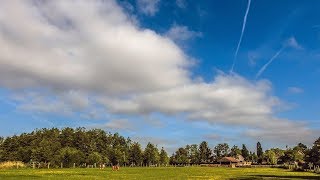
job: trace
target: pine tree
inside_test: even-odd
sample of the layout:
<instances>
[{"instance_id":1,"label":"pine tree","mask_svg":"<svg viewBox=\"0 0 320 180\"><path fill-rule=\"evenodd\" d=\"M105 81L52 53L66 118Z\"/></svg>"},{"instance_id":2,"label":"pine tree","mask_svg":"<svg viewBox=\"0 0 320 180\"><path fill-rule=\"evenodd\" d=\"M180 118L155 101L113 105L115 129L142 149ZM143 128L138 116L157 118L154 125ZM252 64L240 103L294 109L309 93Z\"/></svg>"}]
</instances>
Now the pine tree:
<instances>
[{"instance_id":1,"label":"pine tree","mask_svg":"<svg viewBox=\"0 0 320 180\"><path fill-rule=\"evenodd\" d=\"M243 143L241 153L244 159L247 160L248 160L249 154L248 148L247 150L245 143L244 145Z\"/></svg>"},{"instance_id":2,"label":"pine tree","mask_svg":"<svg viewBox=\"0 0 320 180\"><path fill-rule=\"evenodd\" d=\"M263 156L263 152L262 147L260 142L258 142L257 145L257 149L258 163L261 163L262 161Z\"/></svg>"}]
</instances>

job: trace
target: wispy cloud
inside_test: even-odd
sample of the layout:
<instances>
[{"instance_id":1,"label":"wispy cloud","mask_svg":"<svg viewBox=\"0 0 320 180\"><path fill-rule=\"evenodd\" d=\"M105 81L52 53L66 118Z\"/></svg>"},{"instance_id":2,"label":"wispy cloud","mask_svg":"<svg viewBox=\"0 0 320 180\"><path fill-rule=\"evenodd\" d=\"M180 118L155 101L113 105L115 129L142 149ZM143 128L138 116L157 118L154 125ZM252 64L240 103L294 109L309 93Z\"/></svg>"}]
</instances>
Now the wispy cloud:
<instances>
[{"instance_id":1,"label":"wispy cloud","mask_svg":"<svg viewBox=\"0 0 320 180\"><path fill-rule=\"evenodd\" d=\"M234 72L233 71L236 61L238 53L242 40L246 25L247 18L250 8L251 0L248 0L248 3L245 15L244 17L242 29L239 41L237 47L236 51L235 51L233 63L231 68L230 72Z\"/></svg>"},{"instance_id":2,"label":"wispy cloud","mask_svg":"<svg viewBox=\"0 0 320 180\"><path fill-rule=\"evenodd\" d=\"M298 50L302 50L303 48L297 41L294 37L289 38L286 42L285 40L285 42L281 49L279 49L271 59L260 69L256 75L256 79L261 75L274 60L278 57L281 52L282 52L287 48L292 48Z\"/></svg>"},{"instance_id":3,"label":"wispy cloud","mask_svg":"<svg viewBox=\"0 0 320 180\"><path fill-rule=\"evenodd\" d=\"M320 25L315 25L311 27L317 29L320 28Z\"/></svg>"},{"instance_id":4,"label":"wispy cloud","mask_svg":"<svg viewBox=\"0 0 320 180\"><path fill-rule=\"evenodd\" d=\"M187 7L187 2L184 0L176 0L176 4L178 7L183 9Z\"/></svg>"},{"instance_id":5,"label":"wispy cloud","mask_svg":"<svg viewBox=\"0 0 320 180\"><path fill-rule=\"evenodd\" d=\"M101 126L101 127L104 128L115 130L132 130L134 129L134 125L133 122L128 121L130 120L124 119L114 119Z\"/></svg>"},{"instance_id":6,"label":"wispy cloud","mask_svg":"<svg viewBox=\"0 0 320 180\"><path fill-rule=\"evenodd\" d=\"M203 33L190 30L187 26L183 26L174 24L168 31L166 34L166 36L175 41L184 41L198 37L201 37Z\"/></svg>"},{"instance_id":7,"label":"wispy cloud","mask_svg":"<svg viewBox=\"0 0 320 180\"><path fill-rule=\"evenodd\" d=\"M144 14L149 16L153 16L158 12L159 8L159 6L160 0L137 0L137 5L140 12Z\"/></svg>"},{"instance_id":8,"label":"wispy cloud","mask_svg":"<svg viewBox=\"0 0 320 180\"><path fill-rule=\"evenodd\" d=\"M266 69L279 55L285 48L285 46L283 47L279 50L278 50L274 56L260 69L256 75L256 80Z\"/></svg>"},{"instance_id":9,"label":"wispy cloud","mask_svg":"<svg viewBox=\"0 0 320 180\"><path fill-rule=\"evenodd\" d=\"M289 87L288 90L289 93L294 94L299 94L304 92L305 91L301 88L297 87Z\"/></svg>"},{"instance_id":10,"label":"wispy cloud","mask_svg":"<svg viewBox=\"0 0 320 180\"><path fill-rule=\"evenodd\" d=\"M220 141L224 138L220 136L222 135L216 134L207 134L203 136L205 137L203 138L216 141Z\"/></svg>"},{"instance_id":11,"label":"wispy cloud","mask_svg":"<svg viewBox=\"0 0 320 180\"><path fill-rule=\"evenodd\" d=\"M249 51L248 54L248 62L249 66L250 66L252 67L256 65L256 61L261 58L261 54L255 51Z\"/></svg>"},{"instance_id":12,"label":"wispy cloud","mask_svg":"<svg viewBox=\"0 0 320 180\"><path fill-rule=\"evenodd\" d=\"M303 49L302 45L299 44L295 38L296 37L292 37L290 38L285 42L285 46L290 47L297 50L302 50Z\"/></svg>"}]
</instances>

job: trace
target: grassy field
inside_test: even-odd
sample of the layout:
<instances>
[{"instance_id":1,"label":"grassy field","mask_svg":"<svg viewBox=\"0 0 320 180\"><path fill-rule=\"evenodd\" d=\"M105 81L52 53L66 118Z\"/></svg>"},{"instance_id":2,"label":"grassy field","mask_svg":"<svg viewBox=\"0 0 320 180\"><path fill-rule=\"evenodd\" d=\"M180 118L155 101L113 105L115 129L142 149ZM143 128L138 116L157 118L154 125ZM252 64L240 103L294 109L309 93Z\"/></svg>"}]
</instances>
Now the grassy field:
<instances>
[{"instance_id":1,"label":"grassy field","mask_svg":"<svg viewBox=\"0 0 320 180\"><path fill-rule=\"evenodd\" d=\"M234 168L236 169L227 168L194 167L168 167L166 168L122 168L118 171L113 171L109 168L101 170L99 169L14 169L0 170L0 179L140 179L210 179L249 179L316 179L320 179L320 176L316 174L307 172L293 172L288 170L275 168Z\"/></svg>"}]
</instances>

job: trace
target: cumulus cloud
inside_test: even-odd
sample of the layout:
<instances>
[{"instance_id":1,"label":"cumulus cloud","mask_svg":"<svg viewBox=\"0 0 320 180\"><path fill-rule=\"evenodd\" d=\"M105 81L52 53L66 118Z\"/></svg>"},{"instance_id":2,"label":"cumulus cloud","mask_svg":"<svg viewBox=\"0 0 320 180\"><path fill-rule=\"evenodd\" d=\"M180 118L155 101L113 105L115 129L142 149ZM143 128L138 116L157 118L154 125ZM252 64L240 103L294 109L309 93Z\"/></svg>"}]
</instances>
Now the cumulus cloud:
<instances>
[{"instance_id":1,"label":"cumulus cloud","mask_svg":"<svg viewBox=\"0 0 320 180\"><path fill-rule=\"evenodd\" d=\"M109 110L114 113L141 114L146 114L158 111L166 114L189 113L188 119L192 120L203 119L212 122L218 122L235 125L240 124L260 124L257 116L271 115L275 106L280 103L279 99L269 94L271 89L270 83L267 81L259 81L256 83L251 83L245 79L236 75L232 76L228 75L219 75L210 83L193 83L163 91L148 93L126 99L105 99L104 102L108 107Z\"/></svg>"},{"instance_id":2,"label":"cumulus cloud","mask_svg":"<svg viewBox=\"0 0 320 180\"><path fill-rule=\"evenodd\" d=\"M137 0L137 5L140 12L144 14L149 16L153 16L158 12L160 0Z\"/></svg>"},{"instance_id":3,"label":"cumulus cloud","mask_svg":"<svg viewBox=\"0 0 320 180\"><path fill-rule=\"evenodd\" d=\"M175 41L184 41L199 37L203 36L202 35L202 33L200 32L193 31L188 28L189 27L183 26L182 26L174 24L168 31L166 34L166 36Z\"/></svg>"},{"instance_id":4,"label":"cumulus cloud","mask_svg":"<svg viewBox=\"0 0 320 180\"><path fill-rule=\"evenodd\" d=\"M107 93L117 93L140 92L167 88L184 84L189 81L186 68L188 64L188 58L178 46L168 39L163 37L148 29L139 29L126 17L119 6L114 1L47 1L36 4L25 1L4 1L0 7L0 20L1 24L0 33L0 85L5 87L20 88L32 87L30 88L44 87L53 88L58 90L83 89L90 91L97 91Z\"/></svg>"},{"instance_id":5,"label":"cumulus cloud","mask_svg":"<svg viewBox=\"0 0 320 180\"><path fill-rule=\"evenodd\" d=\"M74 115L79 112L85 113L89 116L94 119L98 119L98 117L95 113L98 111L102 111L97 107L93 107L93 103L87 94L78 91L56 92L56 93L44 91L38 92L34 91L30 91L24 92L26 91L19 92L19 91L14 94L10 97L13 101L17 102L16 105L19 110L28 111L34 113L46 113L64 115L70 116Z\"/></svg>"},{"instance_id":6,"label":"cumulus cloud","mask_svg":"<svg viewBox=\"0 0 320 180\"><path fill-rule=\"evenodd\" d=\"M250 129L248 136L252 136L260 134L270 133L274 131L280 131L279 136L272 136L279 138L283 136L294 141L296 137L296 128L301 127L299 131L304 134L303 138L310 137L311 134L308 127L288 120L276 118L273 114L282 108L283 103L276 97L271 94L272 88L270 82L263 80L253 83L237 75L219 75L210 83L194 83L180 87L174 88L164 91L160 91L131 97L126 99L105 99L104 102L110 112L117 114L144 115L159 112L169 115L183 114L187 120L191 122L200 120L213 124L222 124L234 127L242 127ZM283 132L281 128L287 129Z\"/></svg>"}]
</instances>

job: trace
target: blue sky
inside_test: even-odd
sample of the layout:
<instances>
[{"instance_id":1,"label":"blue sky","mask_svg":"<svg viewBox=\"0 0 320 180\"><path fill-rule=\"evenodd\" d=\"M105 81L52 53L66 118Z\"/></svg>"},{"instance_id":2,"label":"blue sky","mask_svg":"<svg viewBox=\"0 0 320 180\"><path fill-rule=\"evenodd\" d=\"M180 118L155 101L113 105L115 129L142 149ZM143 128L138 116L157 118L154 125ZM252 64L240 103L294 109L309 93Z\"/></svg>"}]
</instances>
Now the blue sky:
<instances>
[{"instance_id":1,"label":"blue sky","mask_svg":"<svg viewBox=\"0 0 320 180\"><path fill-rule=\"evenodd\" d=\"M171 152L178 147L207 140L212 147L221 142L239 145L246 143L252 150L259 139L266 149L273 146L283 147L301 142L308 144L312 143L319 133L319 95L320 87L318 81L320 74L320 2L316 0L304 1L280 1L248 0L207 1L120 0L116 1L77 1L73 2L59 1L50 2L28 1L1 1L0 11L0 136L7 136L45 127L73 127L102 128L108 131L120 133L144 144L149 141L165 147ZM237 55L235 56L243 26L243 34ZM230 72L233 62L235 62L234 70ZM246 11L248 12L246 22L244 19Z\"/></svg>"}]
</instances>

